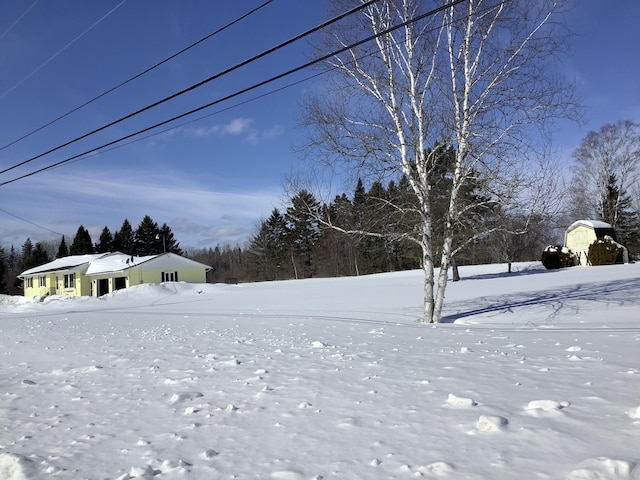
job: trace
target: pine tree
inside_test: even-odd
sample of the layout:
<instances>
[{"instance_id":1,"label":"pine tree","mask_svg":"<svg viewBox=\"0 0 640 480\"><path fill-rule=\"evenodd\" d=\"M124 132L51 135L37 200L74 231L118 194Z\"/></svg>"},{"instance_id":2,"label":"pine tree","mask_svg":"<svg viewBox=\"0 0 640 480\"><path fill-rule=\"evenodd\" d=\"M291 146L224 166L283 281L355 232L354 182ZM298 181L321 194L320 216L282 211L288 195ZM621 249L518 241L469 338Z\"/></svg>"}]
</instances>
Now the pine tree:
<instances>
[{"instance_id":1,"label":"pine tree","mask_svg":"<svg viewBox=\"0 0 640 480\"><path fill-rule=\"evenodd\" d=\"M318 220L319 210L319 204L313 195L306 190L302 190L295 196L291 200L291 205L287 210L285 217L288 233L288 243L291 248L291 261L294 272L295 278L304 278L313 276L314 272L312 262L312 253L320 234L320 229Z\"/></svg>"},{"instance_id":2,"label":"pine tree","mask_svg":"<svg viewBox=\"0 0 640 480\"><path fill-rule=\"evenodd\" d=\"M95 249L96 253L106 253L114 251L113 246L114 240L112 235L110 231L106 225L103 229L99 238L99 242L95 245Z\"/></svg>"},{"instance_id":3,"label":"pine tree","mask_svg":"<svg viewBox=\"0 0 640 480\"><path fill-rule=\"evenodd\" d=\"M638 212L632 208L632 200L625 190L620 190L618 186L618 181L616 175L612 174L609 178L606 189L601 198L599 203L600 207L600 218L611 225L614 229L617 235L616 240L625 246L629 250L630 257L634 258L640 254L640 216Z\"/></svg>"},{"instance_id":4,"label":"pine tree","mask_svg":"<svg viewBox=\"0 0 640 480\"><path fill-rule=\"evenodd\" d=\"M17 277L21 272L22 258L13 245L12 245L9 251L6 263L7 273L7 278L9 293L13 295L22 293L22 281Z\"/></svg>"},{"instance_id":5,"label":"pine tree","mask_svg":"<svg viewBox=\"0 0 640 480\"><path fill-rule=\"evenodd\" d=\"M356 249L358 238L344 233L332 228L323 227L312 258L319 276L340 276L357 274ZM323 208L324 224L337 225L348 231L354 229L354 219L353 204L345 193L340 196L336 196L331 204Z\"/></svg>"},{"instance_id":6,"label":"pine tree","mask_svg":"<svg viewBox=\"0 0 640 480\"><path fill-rule=\"evenodd\" d=\"M122 224L120 230L115 232L112 247L113 251L118 251L132 256L135 252L135 235L128 219L125 219Z\"/></svg>"},{"instance_id":7,"label":"pine tree","mask_svg":"<svg viewBox=\"0 0 640 480\"><path fill-rule=\"evenodd\" d=\"M20 267L23 271L29 268L24 266L28 263L33 251L33 244L30 238L27 238L22 246L21 253Z\"/></svg>"},{"instance_id":8,"label":"pine tree","mask_svg":"<svg viewBox=\"0 0 640 480\"><path fill-rule=\"evenodd\" d=\"M0 294L8 294L9 292L7 286L7 270L6 257L6 253L4 248L0 246Z\"/></svg>"},{"instance_id":9,"label":"pine tree","mask_svg":"<svg viewBox=\"0 0 640 480\"><path fill-rule=\"evenodd\" d=\"M173 233L169 226L164 222L159 231L160 239L162 242L162 252L172 253L178 255L182 255L183 253L179 243L175 238Z\"/></svg>"},{"instance_id":10,"label":"pine tree","mask_svg":"<svg viewBox=\"0 0 640 480\"><path fill-rule=\"evenodd\" d=\"M51 260L44 247L41 243L37 242L34 248L30 249L29 256L23 257L22 266L22 270L27 270L50 262Z\"/></svg>"},{"instance_id":11,"label":"pine tree","mask_svg":"<svg viewBox=\"0 0 640 480\"><path fill-rule=\"evenodd\" d=\"M287 260L286 262L288 233L286 221L277 208L274 208L269 218L261 223L259 232L251 239L248 251L251 255L253 268L257 280L274 280L285 278L289 270Z\"/></svg>"},{"instance_id":12,"label":"pine tree","mask_svg":"<svg viewBox=\"0 0 640 480\"><path fill-rule=\"evenodd\" d=\"M159 254L163 253L163 243L159 228L156 222L147 214L140 223L135 233L135 239L134 250L136 255L142 256Z\"/></svg>"},{"instance_id":13,"label":"pine tree","mask_svg":"<svg viewBox=\"0 0 640 480\"><path fill-rule=\"evenodd\" d=\"M69 250L70 255L78 255L91 254L95 253L92 240L90 235L88 231L81 225L78 230L70 247Z\"/></svg>"},{"instance_id":14,"label":"pine tree","mask_svg":"<svg viewBox=\"0 0 640 480\"><path fill-rule=\"evenodd\" d=\"M66 244L65 237L63 234L56 256L56 258L61 258L65 257L69 255L69 251L67 246Z\"/></svg>"}]
</instances>

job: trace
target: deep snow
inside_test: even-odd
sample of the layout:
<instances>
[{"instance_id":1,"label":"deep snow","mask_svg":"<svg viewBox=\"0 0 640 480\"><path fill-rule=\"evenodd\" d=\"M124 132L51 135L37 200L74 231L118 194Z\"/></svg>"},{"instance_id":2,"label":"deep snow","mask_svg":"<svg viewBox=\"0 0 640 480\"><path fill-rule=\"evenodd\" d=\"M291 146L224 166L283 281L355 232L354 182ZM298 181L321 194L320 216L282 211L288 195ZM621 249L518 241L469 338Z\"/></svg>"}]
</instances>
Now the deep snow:
<instances>
[{"instance_id":1,"label":"deep snow","mask_svg":"<svg viewBox=\"0 0 640 480\"><path fill-rule=\"evenodd\" d=\"M436 326L418 324L422 302L422 275L417 271L358 277L233 285L191 285L173 283L137 286L99 299L50 297L42 302L16 297L0 297L0 480L45 479L321 479L403 479L407 478L596 480L640 479L640 264L545 271L537 264L516 264L516 273L507 276L504 265L460 268L463 280L448 286L444 323Z\"/></svg>"}]
</instances>

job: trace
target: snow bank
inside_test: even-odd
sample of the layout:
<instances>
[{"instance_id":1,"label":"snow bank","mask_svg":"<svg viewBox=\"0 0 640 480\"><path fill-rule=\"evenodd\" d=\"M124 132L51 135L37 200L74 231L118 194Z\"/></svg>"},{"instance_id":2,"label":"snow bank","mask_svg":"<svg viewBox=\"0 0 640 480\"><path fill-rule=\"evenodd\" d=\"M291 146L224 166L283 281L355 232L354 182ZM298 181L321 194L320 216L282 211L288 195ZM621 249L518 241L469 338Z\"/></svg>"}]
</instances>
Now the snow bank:
<instances>
[{"instance_id":1,"label":"snow bank","mask_svg":"<svg viewBox=\"0 0 640 480\"><path fill-rule=\"evenodd\" d=\"M223 478L308 479L335 478L429 478L510 480L516 478L546 478L576 480L639 479L640 370L636 362L640 338L640 266L632 265L546 271L537 264L517 264L513 275L506 274L507 265L461 268L462 280L449 285L443 325L420 325L423 281L419 271L361 277L233 285L145 284L97 299L49 298L42 302L13 297L0 299L0 413L0 480L42 479Z\"/></svg>"}]
</instances>

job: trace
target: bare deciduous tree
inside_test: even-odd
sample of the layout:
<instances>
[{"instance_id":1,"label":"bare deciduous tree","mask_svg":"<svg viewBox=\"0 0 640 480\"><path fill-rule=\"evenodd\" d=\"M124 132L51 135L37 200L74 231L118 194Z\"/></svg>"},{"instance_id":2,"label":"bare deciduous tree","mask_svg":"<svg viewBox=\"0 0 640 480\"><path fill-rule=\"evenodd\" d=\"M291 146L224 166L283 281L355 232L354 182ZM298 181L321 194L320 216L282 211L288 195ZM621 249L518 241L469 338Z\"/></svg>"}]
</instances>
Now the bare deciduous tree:
<instances>
[{"instance_id":1,"label":"bare deciduous tree","mask_svg":"<svg viewBox=\"0 0 640 480\"><path fill-rule=\"evenodd\" d=\"M440 322L448 273L454 255L466 243L484 232L476 232L464 241L454 245L454 231L470 212L477 212L479 205L469 205L461 200L464 188L471 183L484 186L487 194L477 197L481 203L497 203L506 211L525 212L541 195L540 181L547 175L540 168L545 162L541 139L547 139L549 120L568 116L573 105L571 87L555 74L558 69L554 61L561 50L566 33L562 28L563 1L546 0L532 2L525 0L457 0L444 4L435 0L380 0L360 13L333 27L320 48L325 53L356 45L332 57L329 63L332 73L325 90L307 101L304 124L312 128L307 147L333 169L357 177L378 179L405 176L417 200L410 205L393 205L399 211L410 207L419 220L417 229L393 235L414 241L421 247L424 273L424 322ZM449 200L444 217L445 235L441 245L434 246L431 172L439 168L435 145L452 145L455 152L455 160L446 193ZM343 10L353 1L333 0L335 10ZM375 34L373 41L357 44L358 40ZM436 280L437 265L441 271Z\"/></svg>"},{"instance_id":2,"label":"bare deciduous tree","mask_svg":"<svg viewBox=\"0 0 640 480\"><path fill-rule=\"evenodd\" d=\"M598 131L592 131L587 134L573 154L575 163L573 184L579 189L582 201L578 200L574 206L575 210L582 205L582 210L610 222L615 229L617 225L617 217L625 192L632 192L640 188L640 124L627 120L605 125ZM615 178L616 182L617 195L612 206L610 215L603 215L607 208L603 203L608 197L607 193L611 178Z\"/></svg>"}]
</instances>

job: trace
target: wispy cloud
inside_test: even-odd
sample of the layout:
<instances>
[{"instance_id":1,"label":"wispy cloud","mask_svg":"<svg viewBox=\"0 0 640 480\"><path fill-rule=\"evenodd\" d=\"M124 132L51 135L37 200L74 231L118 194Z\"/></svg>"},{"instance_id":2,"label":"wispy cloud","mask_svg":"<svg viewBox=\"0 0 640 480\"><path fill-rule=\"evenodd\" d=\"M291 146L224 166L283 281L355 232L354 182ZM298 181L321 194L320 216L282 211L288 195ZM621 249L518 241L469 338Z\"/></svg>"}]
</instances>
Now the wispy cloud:
<instances>
[{"instance_id":1,"label":"wispy cloud","mask_svg":"<svg viewBox=\"0 0 640 480\"><path fill-rule=\"evenodd\" d=\"M253 145L278 137L284 134L284 129L281 125L276 125L263 129L256 127L254 120L246 117L237 117L224 124L215 124L206 126L190 127L186 127L182 129L184 136L189 137L202 138L206 138L214 136L223 137L232 137L230 136L240 137L245 141Z\"/></svg>"},{"instance_id":2,"label":"wispy cloud","mask_svg":"<svg viewBox=\"0 0 640 480\"><path fill-rule=\"evenodd\" d=\"M243 117L239 117L233 119L227 123L223 124L215 124L207 126L189 127L185 127L183 130L185 136L190 137L209 137L214 135L225 136L230 135L234 136L246 134L249 130L254 120Z\"/></svg>"},{"instance_id":3,"label":"wispy cloud","mask_svg":"<svg viewBox=\"0 0 640 480\"><path fill-rule=\"evenodd\" d=\"M223 127L223 132L227 134L234 135L240 135L246 132L252 123L252 120L245 118L236 118L229 123Z\"/></svg>"},{"instance_id":4,"label":"wispy cloud","mask_svg":"<svg viewBox=\"0 0 640 480\"><path fill-rule=\"evenodd\" d=\"M113 232L121 226L123 220L127 218L135 228L144 215L150 215L158 224L167 223L183 246L201 247L227 243L233 244L240 243L248 238L260 218L266 218L274 207L278 206L281 193L279 187L256 189L243 193L209 188L177 172L170 173L171 183L167 185L167 173L141 172L137 175L102 171L100 175L52 173L34 178L29 184L29 190L16 188L4 192L12 195L16 201L11 209L5 210L46 228L72 237L80 225L87 228L95 242L105 224ZM57 235L0 212L3 225L0 240L1 245L22 245L27 236L34 241L57 238Z\"/></svg>"}]
</instances>

